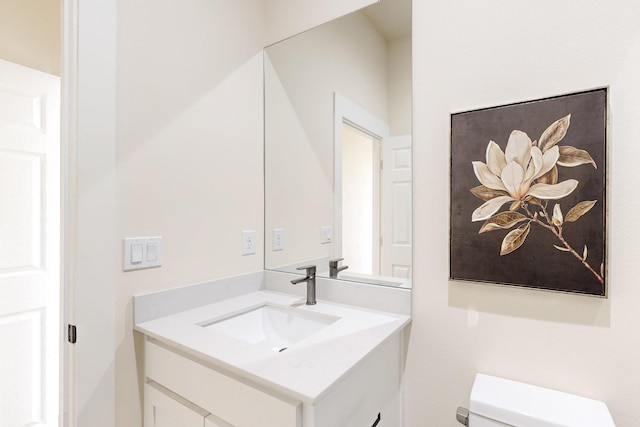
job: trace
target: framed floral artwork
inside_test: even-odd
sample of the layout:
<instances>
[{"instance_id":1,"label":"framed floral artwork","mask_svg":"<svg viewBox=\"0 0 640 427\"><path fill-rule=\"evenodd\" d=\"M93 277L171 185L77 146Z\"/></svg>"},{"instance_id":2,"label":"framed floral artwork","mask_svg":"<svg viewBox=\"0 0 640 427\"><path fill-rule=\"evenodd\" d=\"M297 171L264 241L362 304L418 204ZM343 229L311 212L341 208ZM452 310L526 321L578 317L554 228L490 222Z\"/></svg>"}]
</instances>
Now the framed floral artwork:
<instances>
[{"instance_id":1,"label":"framed floral artwork","mask_svg":"<svg viewBox=\"0 0 640 427\"><path fill-rule=\"evenodd\" d=\"M607 88L532 101L451 114L450 245L450 279L490 283L601 296L606 296L606 218Z\"/></svg>"}]
</instances>

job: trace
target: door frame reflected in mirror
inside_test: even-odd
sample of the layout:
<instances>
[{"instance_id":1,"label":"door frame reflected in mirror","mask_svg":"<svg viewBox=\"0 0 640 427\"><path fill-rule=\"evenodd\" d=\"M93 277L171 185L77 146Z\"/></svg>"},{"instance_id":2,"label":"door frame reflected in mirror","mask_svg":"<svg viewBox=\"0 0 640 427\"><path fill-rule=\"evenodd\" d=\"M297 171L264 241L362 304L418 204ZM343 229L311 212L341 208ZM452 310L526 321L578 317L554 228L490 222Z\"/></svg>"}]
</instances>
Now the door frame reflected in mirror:
<instances>
[{"instance_id":1,"label":"door frame reflected in mirror","mask_svg":"<svg viewBox=\"0 0 640 427\"><path fill-rule=\"evenodd\" d=\"M382 158L383 147L384 141L390 142L390 128L387 124L337 92L334 92L334 243L333 250L335 258L344 258L343 248L345 243L343 236L343 161L342 157L343 149L343 126L348 125L365 134L380 141L380 158ZM395 257L389 249L383 250L382 240L386 234L387 239L393 239L394 230L390 230L391 226L386 225L376 233L378 241L374 243L373 251L378 250L377 261L380 270L367 272L357 269L358 273L348 272L343 273L337 278L343 278L347 280L354 280L400 287L411 288L412 265L409 253L409 262L398 266L398 272L394 267ZM411 226L407 225L408 240L400 243L411 251ZM411 169L409 165L408 173L409 177L408 185L411 186ZM384 191L382 187L387 184L380 182L378 191ZM408 216L411 217L411 206L409 202L408 211ZM379 217L383 215L382 206L378 213ZM345 259L343 265L349 265L349 259ZM407 135L408 141L411 145L411 135ZM409 154L408 164L412 162ZM391 201L383 201L388 205ZM374 261L377 256L373 254ZM387 246L392 242L387 241ZM383 219L378 222L382 224ZM401 138L406 136L397 136Z\"/></svg>"},{"instance_id":2,"label":"door frame reflected in mirror","mask_svg":"<svg viewBox=\"0 0 640 427\"><path fill-rule=\"evenodd\" d=\"M380 142L390 135L390 129L388 125L345 97L334 91L334 245L333 250L335 259L345 257L343 250L344 245L343 232L343 137L344 125L349 126ZM372 263L379 266L379 255L372 254L373 259L378 261ZM379 275L380 271L361 271L365 273ZM380 234L373 232L375 241L377 235L378 244ZM345 259L345 264L349 265L349 260Z\"/></svg>"}]
</instances>

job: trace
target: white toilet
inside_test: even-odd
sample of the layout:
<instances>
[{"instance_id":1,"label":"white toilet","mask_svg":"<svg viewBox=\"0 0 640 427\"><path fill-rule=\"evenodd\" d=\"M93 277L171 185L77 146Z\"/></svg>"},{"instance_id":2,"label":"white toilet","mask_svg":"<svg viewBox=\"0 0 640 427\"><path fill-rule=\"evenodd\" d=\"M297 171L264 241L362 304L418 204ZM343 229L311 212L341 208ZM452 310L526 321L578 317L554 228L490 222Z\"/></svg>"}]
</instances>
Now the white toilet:
<instances>
[{"instance_id":1,"label":"white toilet","mask_svg":"<svg viewBox=\"0 0 640 427\"><path fill-rule=\"evenodd\" d=\"M469 409L458 408L457 419L463 424L470 427L503 427L507 426L528 427L616 427L605 403L598 401L562 392L482 374L477 374L471 392Z\"/></svg>"}]
</instances>

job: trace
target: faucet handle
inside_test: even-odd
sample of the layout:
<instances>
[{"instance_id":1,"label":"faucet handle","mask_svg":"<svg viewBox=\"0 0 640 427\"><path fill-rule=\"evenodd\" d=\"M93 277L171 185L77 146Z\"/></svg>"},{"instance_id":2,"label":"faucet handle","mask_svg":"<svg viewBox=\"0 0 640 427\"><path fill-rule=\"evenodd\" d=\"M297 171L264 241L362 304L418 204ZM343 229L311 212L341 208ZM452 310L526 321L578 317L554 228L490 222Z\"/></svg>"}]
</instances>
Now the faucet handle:
<instances>
[{"instance_id":1,"label":"faucet handle","mask_svg":"<svg viewBox=\"0 0 640 427\"><path fill-rule=\"evenodd\" d=\"M338 263L343 260L345 259L343 258L337 258L329 260L329 266L334 268L338 267Z\"/></svg>"},{"instance_id":2,"label":"faucet handle","mask_svg":"<svg viewBox=\"0 0 640 427\"><path fill-rule=\"evenodd\" d=\"M300 270L306 270L306 275L310 277L315 276L316 272L316 265L308 265L304 266L298 267L295 269Z\"/></svg>"}]
</instances>

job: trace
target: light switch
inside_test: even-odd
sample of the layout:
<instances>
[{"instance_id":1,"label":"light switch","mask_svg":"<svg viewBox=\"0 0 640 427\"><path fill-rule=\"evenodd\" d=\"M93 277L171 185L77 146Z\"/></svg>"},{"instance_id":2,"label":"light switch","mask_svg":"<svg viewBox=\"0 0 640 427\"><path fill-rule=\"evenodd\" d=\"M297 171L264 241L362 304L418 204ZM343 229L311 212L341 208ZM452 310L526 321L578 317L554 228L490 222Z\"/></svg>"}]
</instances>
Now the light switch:
<instances>
[{"instance_id":1,"label":"light switch","mask_svg":"<svg viewBox=\"0 0 640 427\"><path fill-rule=\"evenodd\" d=\"M139 243L136 243L131 245L131 251L130 255L132 264L136 264L142 262L143 260L143 245Z\"/></svg>"},{"instance_id":2,"label":"light switch","mask_svg":"<svg viewBox=\"0 0 640 427\"><path fill-rule=\"evenodd\" d=\"M146 254L146 261L153 262L157 261L158 255L158 244L154 243L150 243L146 245L147 249Z\"/></svg>"},{"instance_id":3,"label":"light switch","mask_svg":"<svg viewBox=\"0 0 640 427\"><path fill-rule=\"evenodd\" d=\"M150 268L161 266L161 236L151 237L128 238L124 238L123 270L126 271Z\"/></svg>"}]
</instances>

